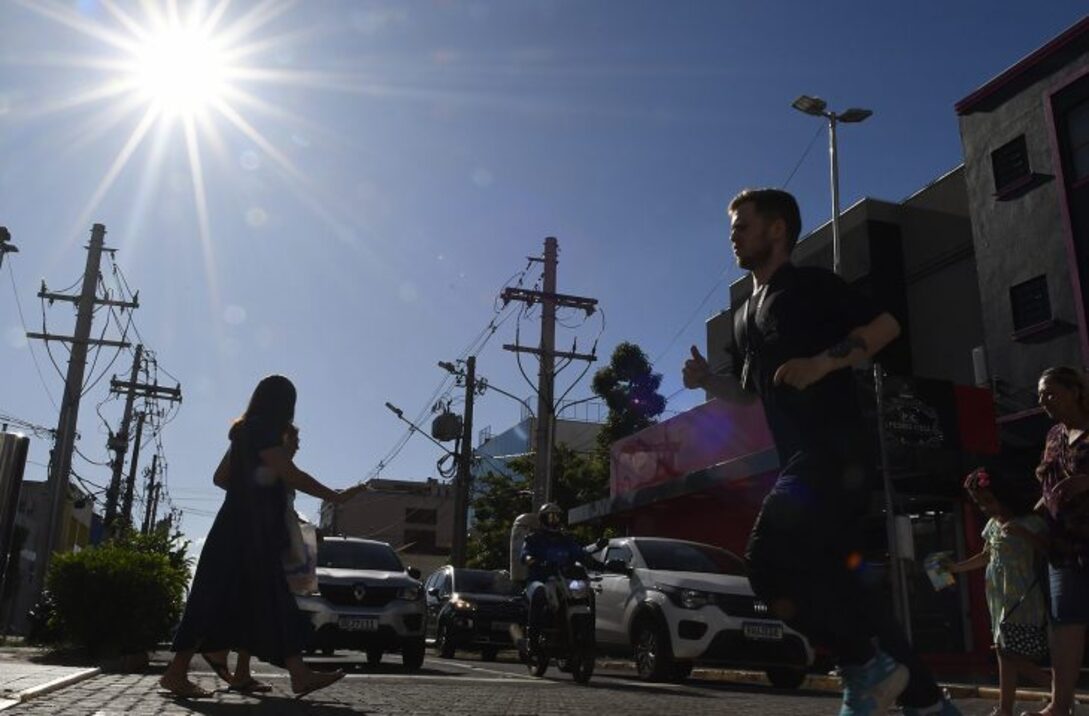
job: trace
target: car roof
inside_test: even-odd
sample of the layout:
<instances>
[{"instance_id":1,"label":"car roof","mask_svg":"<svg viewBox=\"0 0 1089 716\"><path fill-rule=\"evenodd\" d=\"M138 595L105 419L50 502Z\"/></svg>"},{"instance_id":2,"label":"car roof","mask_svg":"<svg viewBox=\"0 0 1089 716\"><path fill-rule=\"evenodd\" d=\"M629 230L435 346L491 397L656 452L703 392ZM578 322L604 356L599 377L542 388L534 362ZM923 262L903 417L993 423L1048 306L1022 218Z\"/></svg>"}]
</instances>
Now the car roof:
<instances>
[{"instance_id":1,"label":"car roof","mask_svg":"<svg viewBox=\"0 0 1089 716\"><path fill-rule=\"evenodd\" d=\"M349 542L354 543L369 544L393 548L387 542L347 536L325 536L322 541L329 542Z\"/></svg>"}]
</instances>

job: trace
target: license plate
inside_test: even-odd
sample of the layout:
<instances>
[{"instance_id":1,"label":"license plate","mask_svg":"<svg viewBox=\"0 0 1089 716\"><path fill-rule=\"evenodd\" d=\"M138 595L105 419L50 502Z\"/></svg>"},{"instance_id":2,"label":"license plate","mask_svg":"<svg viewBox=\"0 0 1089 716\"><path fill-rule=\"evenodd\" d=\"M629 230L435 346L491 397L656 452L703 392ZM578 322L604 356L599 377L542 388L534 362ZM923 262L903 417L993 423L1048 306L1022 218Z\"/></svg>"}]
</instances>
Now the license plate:
<instances>
[{"instance_id":1,"label":"license plate","mask_svg":"<svg viewBox=\"0 0 1089 716\"><path fill-rule=\"evenodd\" d=\"M746 638L755 640L770 641L780 641L783 637L783 628L781 624L772 622L743 622L743 633Z\"/></svg>"},{"instance_id":2,"label":"license plate","mask_svg":"<svg viewBox=\"0 0 1089 716\"><path fill-rule=\"evenodd\" d=\"M378 621L376 618L362 617L340 617L339 622L339 628L346 631L378 631Z\"/></svg>"}]
</instances>

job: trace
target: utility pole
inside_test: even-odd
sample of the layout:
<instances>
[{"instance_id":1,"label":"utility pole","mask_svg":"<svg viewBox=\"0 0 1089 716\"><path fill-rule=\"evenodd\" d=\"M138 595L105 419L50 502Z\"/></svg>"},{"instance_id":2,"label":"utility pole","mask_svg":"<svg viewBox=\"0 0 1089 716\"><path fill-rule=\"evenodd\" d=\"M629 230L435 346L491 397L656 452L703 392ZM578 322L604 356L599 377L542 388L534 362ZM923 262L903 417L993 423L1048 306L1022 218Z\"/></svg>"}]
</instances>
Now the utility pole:
<instances>
[{"instance_id":1,"label":"utility pole","mask_svg":"<svg viewBox=\"0 0 1089 716\"><path fill-rule=\"evenodd\" d=\"M158 465L158 452L153 457L151 465L147 472L148 483L147 483L145 516L142 527L142 533L147 534L153 529L159 491L161 485L155 481Z\"/></svg>"},{"instance_id":2,"label":"utility pole","mask_svg":"<svg viewBox=\"0 0 1089 716\"><path fill-rule=\"evenodd\" d=\"M71 344L69 363L59 417L49 479L50 502L47 519L36 546L37 557L36 592L41 593L51 555L61 542L71 463L77 431L79 405L82 394L88 347L92 345L125 348L130 344L124 342L90 338L95 305L117 306L124 308L138 308L138 300L128 302L96 297L96 292L102 253L111 249L104 249L105 225L93 224L81 291L78 296L49 293L43 283L38 295L51 302L59 300L74 303L77 307L77 318L74 333L70 336L27 332L29 338L67 342Z\"/></svg>"},{"instance_id":3,"label":"utility pole","mask_svg":"<svg viewBox=\"0 0 1089 716\"><path fill-rule=\"evenodd\" d=\"M558 294L556 290L558 255L558 245L556 237L546 237L544 258L529 257L531 261L539 261L544 263L543 292L514 288L505 288L501 296L505 304L514 299L530 305L539 301L542 305L540 343L537 349L516 345L503 345L506 350L536 354L540 362L538 381L538 405L535 430L536 456L534 480L534 509L552 499L552 461L555 413L554 398L555 359L559 357L574 360L596 361L596 355L571 352L559 352L555 350L555 333L556 311L557 307L570 307L584 310L590 316L598 303L596 299Z\"/></svg>"},{"instance_id":4,"label":"utility pole","mask_svg":"<svg viewBox=\"0 0 1089 716\"><path fill-rule=\"evenodd\" d=\"M138 344L135 350L122 419L118 431L110 436L107 447L115 452L112 464L112 476L107 491L104 521L107 530L112 529L117 513L117 506L125 458L129 443L129 431L136 392L134 388L141 368L144 348L142 344ZM111 392L120 392L115 376L111 384Z\"/></svg>"},{"instance_id":5,"label":"utility pole","mask_svg":"<svg viewBox=\"0 0 1089 716\"><path fill-rule=\"evenodd\" d=\"M125 524L132 525L132 507L134 487L136 476L143 429L147 416L146 410L137 413L137 424L134 441L132 457L130 463L130 471L125 484L125 488L121 511L121 517Z\"/></svg>"},{"instance_id":6,"label":"utility pole","mask_svg":"<svg viewBox=\"0 0 1089 716\"><path fill-rule=\"evenodd\" d=\"M460 450L460 454L457 458L457 474L455 488L454 517L454 532L452 542L452 562L454 567L461 568L465 566L467 543L469 496L469 489L472 477L471 473L473 450L473 418L474 398L476 391L475 356L469 356L466 360L464 378L466 391Z\"/></svg>"},{"instance_id":7,"label":"utility pole","mask_svg":"<svg viewBox=\"0 0 1089 716\"><path fill-rule=\"evenodd\" d=\"M180 383L174 387L161 386L157 383L138 382L139 372L144 366L143 345L138 345L129 381L120 381L114 376L111 380L111 394L126 394L126 404L121 426L117 434L110 438L110 447L115 450L116 457L113 464L113 477L107 499L107 511L106 522L109 527L117 519L117 503L124 463L124 457L129 445L128 436L135 397L143 397L146 403L150 401L165 400L172 402L181 402L182 398ZM138 428L133 451L132 463L129 476L125 484L125 501L121 511L127 522L131 525L131 504L136 472L137 455L139 450L140 432Z\"/></svg>"}]
</instances>

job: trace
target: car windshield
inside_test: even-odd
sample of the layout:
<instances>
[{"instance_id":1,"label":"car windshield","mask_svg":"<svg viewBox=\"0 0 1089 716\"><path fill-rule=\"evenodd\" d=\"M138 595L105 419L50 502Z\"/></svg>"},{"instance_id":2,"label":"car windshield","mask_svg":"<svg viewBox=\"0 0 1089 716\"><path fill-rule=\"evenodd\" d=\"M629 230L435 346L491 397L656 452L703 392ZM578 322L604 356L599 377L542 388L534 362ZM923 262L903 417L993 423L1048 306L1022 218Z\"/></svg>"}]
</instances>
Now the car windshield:
<instances>
[{"instance_id":1,"label":"car windshield","mask_svg":"<svg viewBox=\"0 0 1089 716\"><path fill-rule=\"evenodd\" d=\"M509 577L492 571L459 569L454 572L454 589L459 592L482 594L491 594L507 596L515 594L515 588Z\"/></svg>"},{"instance_id":2,"label":"car windshield","mask_svg":"<svg viewBox=\"0 0 1089 716\"><path fill-rule=\"evenodd\" d=\"M648 569L656 570L692 572L744 576L746 572L744 564L739 558L725 550L707 545L661 540L637 540L636 545Z\"/></svg>"},{"instance_id":3,"label":"car windshield","mask_svg":"<svg viewBox=\"0 0 1089 716\"><path fill-rule=\"evenodd\" d=\"M317 563L319 567L397 572L404 572L404 567L397 555L388 545L362 542L323 540L318 547Z\"/></svg>"}]
</instances>

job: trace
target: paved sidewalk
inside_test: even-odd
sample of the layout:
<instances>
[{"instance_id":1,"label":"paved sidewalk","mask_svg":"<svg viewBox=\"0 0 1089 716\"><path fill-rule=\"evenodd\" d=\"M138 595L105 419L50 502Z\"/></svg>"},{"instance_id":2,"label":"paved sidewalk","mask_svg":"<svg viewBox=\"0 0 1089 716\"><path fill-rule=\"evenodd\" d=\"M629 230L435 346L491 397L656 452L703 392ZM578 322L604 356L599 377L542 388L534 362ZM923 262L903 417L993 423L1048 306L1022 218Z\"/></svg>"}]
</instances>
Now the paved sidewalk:
<instances>
[{"instance_id":1,"label":"paved sidewalk","mask_svg":"<svg viewBox=\"0 0 1089 716\"><path fill-rule=\"evenodd\" d=\"M32 663L16 658L0 658L0 711L30 699L56 690L98 675L101 669L95 668L62 666Z\"/></svg>"}]
</instances>

